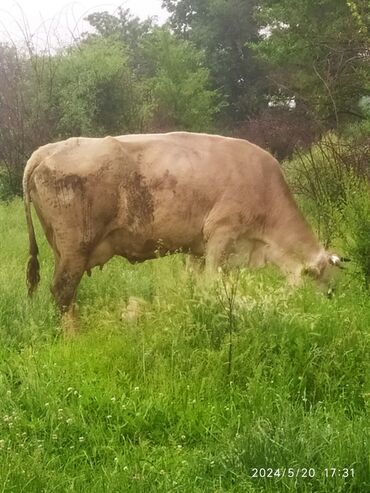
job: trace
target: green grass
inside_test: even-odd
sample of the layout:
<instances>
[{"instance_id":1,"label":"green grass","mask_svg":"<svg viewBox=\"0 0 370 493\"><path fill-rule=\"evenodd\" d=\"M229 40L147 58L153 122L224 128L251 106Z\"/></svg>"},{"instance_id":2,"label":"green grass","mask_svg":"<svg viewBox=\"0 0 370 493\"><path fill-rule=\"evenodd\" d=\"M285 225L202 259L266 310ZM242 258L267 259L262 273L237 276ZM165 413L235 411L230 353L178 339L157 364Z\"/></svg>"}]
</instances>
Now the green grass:
<instances>
[{"instance_id":1,"label":"green grass","mask_svg":"<svg viewBox=\"0 0 370 493\"><path fill-rule=\"evenodd\" d=\"M368 404L370 296L350 272L344 275L333 300L327 300L308 284L292 292L274 270L241 274L235 309L235 331L232 335L232 361L229 375L229 341L228 318L220 300L224 294L219 284L209 285L194 280L185 270L180 255L133 266L121 259L114 259L103 270L83 279L79 293L81 332L74 340L65 340L61 334L60 322L49 292L52 267L51 253L38 227L42 280L35 300L27 300L24 275L28 244L22 205L16 201L0 207L0 397L0 492L200 492L353 492L364 493L370 489ZM121 321L121 314L130 296L139 296L147 301L143 316L135 322ZM287 468L311 468L315 470L315 478L287 477ZM325 468L354 468L354 477L325 477ZM280 469L281 477L252 478L252 468Z\"/></svg>"}]
</instances>

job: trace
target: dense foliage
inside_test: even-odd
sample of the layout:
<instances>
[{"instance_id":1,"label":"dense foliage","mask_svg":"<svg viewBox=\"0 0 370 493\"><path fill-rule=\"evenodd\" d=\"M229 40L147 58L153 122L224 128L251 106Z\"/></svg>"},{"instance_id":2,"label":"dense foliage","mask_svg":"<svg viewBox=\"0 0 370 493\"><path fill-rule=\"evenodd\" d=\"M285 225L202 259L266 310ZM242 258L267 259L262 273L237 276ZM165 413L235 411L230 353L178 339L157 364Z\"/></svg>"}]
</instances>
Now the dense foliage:
<instances>
[{"instance_id":1,"label":"dense foliage","mask_svg":"<svg viewBox=\"0 0 370 493\"><path fill-rule=\"evenodd\" d=\"M254 17L254 10L260 2L256 0L182 0L164 0L164 4L171 14L170 23L176 34L182 38L191 40L198 48L204 51L214 86L221 90L228 104L224 108L223 116L228 120L239 121L255 115L266 105L266 81L261 63L254 55L249 45L260 40L259 26Z\"/></svg>"},{"instance_id":2,"label":"dense foliage","mask_svg":"<svg viewBox=\"0 0 370 493\"><path fill-rule=\"evenodd\" d=\"M258 15L261 23L269 33L259 44L255 44L256 52L273 68L276 81L285 96L294 96L299 104L303 104L321 119L337 125L349 115L359 115L359 96L368 95L370 90L369 44L370 26L370 13L368 0L347 1L343 0L263 0Z\"/></svg>"}]
</instances>

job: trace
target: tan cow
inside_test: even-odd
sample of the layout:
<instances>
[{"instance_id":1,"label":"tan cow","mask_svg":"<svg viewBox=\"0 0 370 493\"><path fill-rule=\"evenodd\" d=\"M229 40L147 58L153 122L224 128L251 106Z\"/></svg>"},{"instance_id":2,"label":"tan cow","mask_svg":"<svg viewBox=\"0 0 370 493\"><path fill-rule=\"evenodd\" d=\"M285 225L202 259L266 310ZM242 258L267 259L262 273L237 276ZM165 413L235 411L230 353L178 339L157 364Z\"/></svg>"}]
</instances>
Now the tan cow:
<instances>
[{"instance_id":1,"label":"tan cow","mask_svg":"<svg viewBox=\"0 0 370 493\"><path fill-rule=\"evenodd\" d=\"M165 134L139 135L99 138L74 138L41 147L33 153L25 169L23 186L30 245L30 257L27 270L28 289L31 295L39 280L38 250L31 215L30 204L31 200L56 258L52 290L57 303L62 311L68 310L73 303L78 285L83 274L96 266L103 266L113 255L120 255L133 262L154 258L160 253L183 251L195 257L204 257L207 269L211 270L226 263L257 267L270 263L276 264L295 282L304 271L319 280L324 278L329 264L340 264L339 257L327 253L318 242L299 210L285 181L277 161L268 153L247 141L211 135L178 132Z\"/></svg>"}]
</instances>

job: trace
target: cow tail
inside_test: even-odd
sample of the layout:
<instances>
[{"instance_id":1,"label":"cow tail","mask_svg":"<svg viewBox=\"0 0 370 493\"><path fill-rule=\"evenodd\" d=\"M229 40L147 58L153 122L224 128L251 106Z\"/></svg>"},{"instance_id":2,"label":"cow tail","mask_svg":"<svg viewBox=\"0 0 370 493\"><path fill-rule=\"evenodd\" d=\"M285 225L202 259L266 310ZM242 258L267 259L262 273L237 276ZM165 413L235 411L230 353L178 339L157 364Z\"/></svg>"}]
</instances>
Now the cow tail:
<instances>
[{"instance_id":1,"label":"cow tail","mask_svg":"<svg viewBox=\"0 0 370 493\"><path fill-rule=\"evenodd\" d=\"M32 167L26 166L23 179L24 204L29 238L29 256L26 273L26 280L28 291L28 295L31 297L36 289L41 277L39 273L40 267L37 256L39 252L36 240L35 232L32 219L31 210L31 199L29 189L29 178L33 170Z\"/></svg>"}]
</instances>

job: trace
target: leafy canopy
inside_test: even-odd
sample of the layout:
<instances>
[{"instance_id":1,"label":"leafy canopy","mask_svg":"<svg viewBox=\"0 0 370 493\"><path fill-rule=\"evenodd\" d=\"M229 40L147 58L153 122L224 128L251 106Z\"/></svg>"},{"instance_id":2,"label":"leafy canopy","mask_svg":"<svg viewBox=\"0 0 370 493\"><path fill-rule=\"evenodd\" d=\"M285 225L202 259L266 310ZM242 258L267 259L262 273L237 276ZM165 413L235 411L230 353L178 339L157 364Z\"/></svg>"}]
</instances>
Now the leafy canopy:
<instances>
[{"instance_id":1,"label":"leafy canopy","mask_svg":"<svg viewBox=\"0 0 370 493\"><path fill-rule=\"evenodd\" d=\"M220 90L227 99L229 105L224 115L232 120L241 120L258 112L264 102L263 94L265 84L261 65L248 45L249 42L256 42L260 39L259 28L253 15L255 8L259 4L258 0L163 0L163 4L170 13L170 24L177 36L190 40L200 49L204 52L207 65L210 71L214 87Z\"/></svg>"},{"instance_id":2,"label":"leafy canopy","mask_svg":"<svg viewBox=\"0 0 370 493\"><path fill-rule=\"evenodd\" d=\"M281 91L295 96L297 100L303 103L322 119L330 120L338 124L343 115L356 112L360 97L370 93L369 49L369 31L370 21L368 0L351 1L341 0L261 0L257 16L259 23L265 27L265 39L254 45L256 54L264 60L270 68L270 75Z\"/></svg>"}]
</instances>

